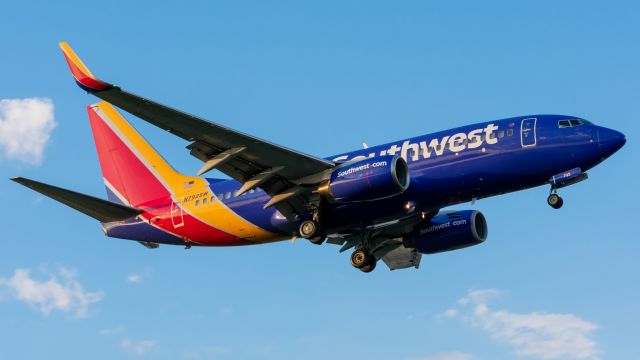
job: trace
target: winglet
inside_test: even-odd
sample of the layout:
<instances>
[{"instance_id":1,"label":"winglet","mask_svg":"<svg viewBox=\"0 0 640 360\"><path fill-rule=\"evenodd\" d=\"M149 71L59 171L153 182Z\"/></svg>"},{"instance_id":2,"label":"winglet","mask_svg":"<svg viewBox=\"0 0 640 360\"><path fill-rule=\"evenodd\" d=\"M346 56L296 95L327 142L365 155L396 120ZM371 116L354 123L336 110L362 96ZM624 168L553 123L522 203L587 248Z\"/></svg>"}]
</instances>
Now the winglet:
<instances>
[{"instance_id":1,"label":"winglet","mask_svg":"<svg viewBox=\"0 0 640 360\"><path fill-rule=\"evenodd\" d=\"M73 50L66 42L60 42L59 45L75 80L78 85L85 90L90 93L101 91L108 90L114 87L113 85L102 81L95 77Z\"/></svg>"}]
</instances>

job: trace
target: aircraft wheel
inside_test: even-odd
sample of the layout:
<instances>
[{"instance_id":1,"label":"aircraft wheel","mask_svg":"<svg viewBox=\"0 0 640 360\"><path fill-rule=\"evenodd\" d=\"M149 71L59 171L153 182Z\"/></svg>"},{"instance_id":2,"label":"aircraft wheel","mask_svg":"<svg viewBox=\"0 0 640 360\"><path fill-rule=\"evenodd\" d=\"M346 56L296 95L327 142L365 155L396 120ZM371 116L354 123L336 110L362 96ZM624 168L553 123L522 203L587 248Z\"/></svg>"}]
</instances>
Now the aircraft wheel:
<instances>
[{"instance_id":1,"label":"aircraft wheel","mask_svg":"<svg viewBox=\"0 0 640 360\"><path fill-rule=\"evenodd\" d=\"M354 251L351 256L351 263L354 267L359 269L362 268L370 263L371 254L370 256L365 250L360 249L355 251Z\"/></svg>"},{"instance_id":2,"label":"aircraft wheel","mask_svg":"<svg viewBox=\"0 0 640 360\"><path fill-rule=\"evenodd\" d=\"M307 239L312 239L318 236L320 232L320 228L319 224L315 221L311 220L305 220L300 224L299 231L300 236Z\"/></svg>"},{"instance_id":3,"label":"aircraft wheel","mask_svg":"<svg viewBox=\"0 0 640 360\"><path fill-rule=\"evenodd\" d=\"M558 209L562 207L563 205L563 200L559 195L554 193L555 194L550 194L547 200L548 205L555 209Z\"/></svg>"},{"instance_id":4,"label":"aircraft wheel","mask_svg":"<svg viewBox=\"0 0 640 360\"><path fill-rule=\"evenodd\" d=\"M319 236L318 236L308 239L310 243L314 244L315 245L320 245L324 242L325 238L326 237L321 235Z\"/></svg>"},{"instance_id":5,"label":"aircraft wheel","mask_svg":"<svg viewBox=\"0 0 640 360\"><path fill-rule=\"evenodd\" d=\"M359 269L364 273L368 273L372 272L375 269L376 265L377 262L373 256L370 256L370 259L368 263Z\"/></svg>"}]
</instances>

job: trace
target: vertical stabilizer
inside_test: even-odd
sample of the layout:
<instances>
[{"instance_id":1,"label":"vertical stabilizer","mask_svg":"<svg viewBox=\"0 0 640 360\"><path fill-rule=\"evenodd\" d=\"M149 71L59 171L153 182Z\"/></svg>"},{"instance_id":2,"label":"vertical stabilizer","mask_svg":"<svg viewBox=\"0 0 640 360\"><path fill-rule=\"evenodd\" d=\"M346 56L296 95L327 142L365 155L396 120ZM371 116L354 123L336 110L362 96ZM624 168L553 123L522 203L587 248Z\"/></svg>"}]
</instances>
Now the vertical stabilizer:
<instances>
[{"instance_id":1,"label":"vertical stabilizer","mask_svg":"<svg viewBox=\"0 0 640 360\"><path fill-rule=\"evenodd\" d=\"M177 190L194 178L183 175L174 170L132 126L108 102L100 102L88 107L88 113L104 180L111 200L118 201L131 206L137 206L158 200L170 198Z\"/></svg>"}]
</instances>

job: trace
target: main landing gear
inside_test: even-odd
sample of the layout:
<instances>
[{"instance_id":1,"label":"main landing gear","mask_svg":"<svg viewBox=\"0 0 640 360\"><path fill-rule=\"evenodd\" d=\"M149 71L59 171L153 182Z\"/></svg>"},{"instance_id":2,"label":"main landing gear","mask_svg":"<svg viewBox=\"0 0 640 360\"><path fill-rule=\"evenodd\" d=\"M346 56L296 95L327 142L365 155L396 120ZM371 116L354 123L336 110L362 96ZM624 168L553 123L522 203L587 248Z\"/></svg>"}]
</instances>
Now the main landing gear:
<instances>
[{"instance_id":1,"label":"main landing gear","mask_svg":"<svg viewBox=\"0 0 640 360\"><path fill-rule=\"evenodd\" d=\"M305 220L300 224L299 229L299 233L301 237L308 239L312 243L318 245L322 244L324 240L324 235L320 225L317 221L313 220Z\"/></svg>"},{"instance_id":2,"label":"main landing gear","mask_svg":"<svg viewBox=\"0 0 640 360\"><path fill-rule=\"evenodd\" d=\"M557 194L557 190L552 188L552 193L548 196L547 201L548 205L555 209L560 209L563 205L563 199Z\"/></svg>"},{"instance_id":3,"label":"main landing gear","mask_svg":"<svg viewBox=\"0 0 640 360\"><path fill-rule=\"evenodd\" d=\"M374 270L376 266L376 260L374 256L368 252L363 249L358 249L353 252L350 259L353 267L360 269L363 273L368 273Z\"/></svg>"}]
</instances>

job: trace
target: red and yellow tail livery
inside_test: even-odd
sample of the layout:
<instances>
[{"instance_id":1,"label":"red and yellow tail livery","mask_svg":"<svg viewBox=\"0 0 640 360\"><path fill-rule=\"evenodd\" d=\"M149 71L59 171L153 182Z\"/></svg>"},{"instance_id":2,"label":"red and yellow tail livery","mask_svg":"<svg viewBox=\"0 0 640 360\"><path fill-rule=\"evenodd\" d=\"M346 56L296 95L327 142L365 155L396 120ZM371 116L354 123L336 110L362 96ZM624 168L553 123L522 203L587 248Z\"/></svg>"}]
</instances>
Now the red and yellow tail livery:
<instances>
[{"instance_id":1,"label":"red and yellow tail livery","mask_svg":"<svg viewBox=\"0 0 640 360\"><path fill-rule=\"evenodd\" d=\"M101 168L110 199L144 211L140 216L148 227L153 227L198 245L240 245L273 240L274 235L257 227L234 212L217 199L210 187L209 182L202 178L183 175L172 168L144 138L109 104L103 101L87 108ZM108 232L120 231L121 224L110 224L105 226Z\"/></svg>"}]
</instances>

